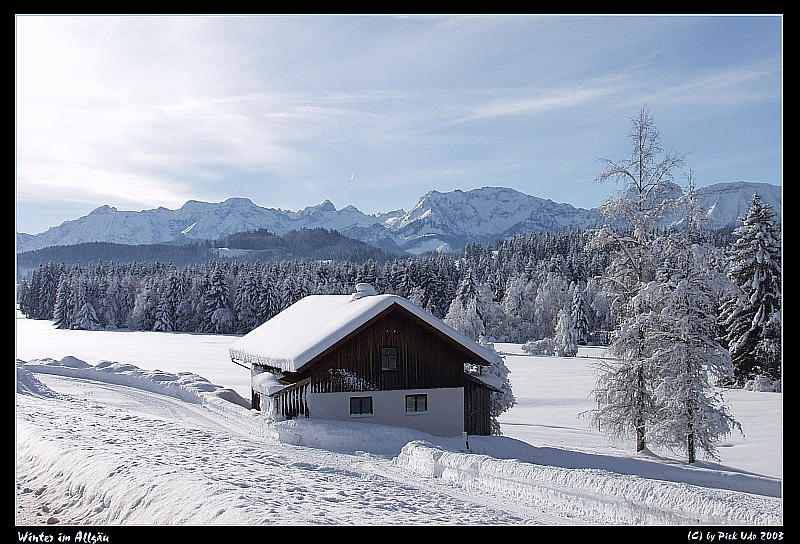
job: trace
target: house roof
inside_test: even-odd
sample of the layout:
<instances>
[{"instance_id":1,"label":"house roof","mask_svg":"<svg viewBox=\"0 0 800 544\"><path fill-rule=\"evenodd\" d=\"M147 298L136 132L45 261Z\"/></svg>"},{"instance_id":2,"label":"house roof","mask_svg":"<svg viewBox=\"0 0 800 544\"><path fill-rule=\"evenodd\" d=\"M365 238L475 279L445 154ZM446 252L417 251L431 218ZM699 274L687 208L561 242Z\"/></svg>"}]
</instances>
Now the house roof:
<instances>
[{"instance_id":1,"label":"house roof","mask_svg":"<svg viewBox=\"0 0 800 544\"><path fill-rule=\"evenodd\" d=\"M499 360L499 354L477 343L405 298L394 295L374 295L368 296L346 295L310 295L300 300L230 345L229 352L234 362L252 368L253 363L279 369L283 372L296 372L315 358L347 337L369 321L394 305L401 307L429 325L475 356L478 362L488 365Z\"/></svg>"}]
</instances>

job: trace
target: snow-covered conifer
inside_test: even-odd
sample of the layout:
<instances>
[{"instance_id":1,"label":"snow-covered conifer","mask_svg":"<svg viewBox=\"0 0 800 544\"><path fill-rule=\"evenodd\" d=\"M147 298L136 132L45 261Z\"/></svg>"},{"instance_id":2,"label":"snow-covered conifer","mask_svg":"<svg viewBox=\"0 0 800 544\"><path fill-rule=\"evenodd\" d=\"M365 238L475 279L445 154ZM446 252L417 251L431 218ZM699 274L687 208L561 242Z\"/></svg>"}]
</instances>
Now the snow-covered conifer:
<instances>
[{"instance_id":1,"label":"snow-covered conifer","mask_svg":"<svg viewBox=\"0 0 800 544\"><path fill-rule=\"evenodd\" d=\"M160 298L155 311L155 320L152 331L172 332L174 329L173 313L172 306L167 293L163 293Z\"/></svg>"},{"instance_id":2,"label":"snow-covered conifer","mask_svg":"<svg viewBox=\"0 0 800 544\"><path fill-rule=\"evenodd\" d=\"M586 345L588 341L590 329L587 305L583 289L576 287L575 294L572 301L571 314L573 327L575 331L577 344L582 345Z\"/></svg>"},{"instance_id":3,"label":"snow-covered conifer","mask_svg":"<svg viewBox=\"0 0 800 544\"><path fill-rule=\"evenodd\" d=\"M574 357L578 350L577 335L571 315L571 314L563 308L558 315L554 339L554 348L557 356L566 357Z\"/></svg>"},{"instance_id":4,"label":"snow-covered conifer","mask_svg":"<svg viewBox=\"0 0 800 544\"><path fill-rule=\"evenodd\" d=\"M81 306L76 315L71 328L76 329L93 331L101 328L100 323L96 311L93 306L92 303L87 301Z\"/></svg>"},{"instance_id":5,"label":"snow-covered conifer","mask_svg":"<svg viewBox=\"0 0 800 544\"><path fill-rule=\"evenodd\" d=\"M782 311L781 238L772 209L755 194L741 220L743 224L734 230L735 240L729 256L730 260L728 276L738 289L738 293L723 304L721 319L727 333L726 338L734 367L736 381L740 386L760 373L774 380L779 380L781 376L781 343L780 328L773 325L781 320L772 316Z\"/></svg>"},{"instance_id":6,"label":"snow-covered conifer","mask_svg":"<svg viewBox=\"0 0 800 544\"><path fill-rule=\"evenodd\" d=\"M57 290L56 298L53 311L53 317L54 325L60 329L66 329L71 328L71 313L68 304L68 280L66 275L61 277Z\"/></svg>"},{"instance_id":7,"label":"snow-covered conifer","mask_svg":"<svg viewBox=\"0 0 800 544\"><path fill-rule=\"evenodd\" d=\"M481 315L484 309L480 307L478 291L471 269L468 269L461 282L455 297L451 303L444 320L447 324L476 341L485 333L485 325Z\"/></svg>"}]
</instances>

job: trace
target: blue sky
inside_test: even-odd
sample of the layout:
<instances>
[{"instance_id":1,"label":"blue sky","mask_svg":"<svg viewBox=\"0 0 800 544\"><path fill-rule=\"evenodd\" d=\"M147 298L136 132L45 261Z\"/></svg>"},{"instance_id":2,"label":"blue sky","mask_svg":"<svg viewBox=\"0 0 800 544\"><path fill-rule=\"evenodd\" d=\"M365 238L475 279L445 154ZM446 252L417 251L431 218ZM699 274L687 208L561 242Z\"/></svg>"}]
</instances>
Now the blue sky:
<instances>
[{"instance_id":1,"label":"blue sky","mask_svg":"<svg viewBox=\"0 0 800 544\"><path fill-rule=\"evenodd\" d=\"M352 204L367 214L412 207L425 192L500 186L584 208L599 206L617 187L593 181L601 169L597 158L625 159L629 154L629 121L644 105L652 113L666 149L684 154L698 186L730 181L753 181L782 185L782 18L778 16L420 16L20 16L16 18L16 221L19 232L38 233L107 203L122 210L180 207L188 199L216 202L243 196L262 206L295 210L329 199L339 208Z\"/></svg>"}]
</instances>

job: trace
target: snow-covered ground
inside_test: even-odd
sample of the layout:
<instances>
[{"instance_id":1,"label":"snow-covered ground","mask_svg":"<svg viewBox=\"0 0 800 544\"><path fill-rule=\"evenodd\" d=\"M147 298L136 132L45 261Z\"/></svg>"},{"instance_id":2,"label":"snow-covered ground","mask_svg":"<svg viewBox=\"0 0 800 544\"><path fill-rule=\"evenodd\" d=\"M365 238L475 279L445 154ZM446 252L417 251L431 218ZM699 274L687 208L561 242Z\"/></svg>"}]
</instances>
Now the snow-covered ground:
<instances>
[{"instance_id":1,"label":"snow-covered ground","mask_svg":"<svg viewBox=\"0 0 800 544\"><path fill-rule=\"evenodd\" d=\"M655 450L637 455L630 444L612 442L577 414L593 407L589 394L594 385L593 362L604 356L603 348L582 348L575 359L525 356L518 345L498 343L497 350L505 356L518 405L500 417L503 437L469 437L469 451L462 439L444 439L409 430L362 423L333 424L311 419L268 424L261 414L247 409L249 372L230 363L226 347L238 337L230 336L112 331L65 331L54 329L50 322L29 320L17 315L16 524L152 525L165 524L506 525L632 525L782 525L782 394L729 390L725 395L746 436L729 436L721 442L719 463L702 460L689 468L679 454Z\"/></svg>"}]
</instances>

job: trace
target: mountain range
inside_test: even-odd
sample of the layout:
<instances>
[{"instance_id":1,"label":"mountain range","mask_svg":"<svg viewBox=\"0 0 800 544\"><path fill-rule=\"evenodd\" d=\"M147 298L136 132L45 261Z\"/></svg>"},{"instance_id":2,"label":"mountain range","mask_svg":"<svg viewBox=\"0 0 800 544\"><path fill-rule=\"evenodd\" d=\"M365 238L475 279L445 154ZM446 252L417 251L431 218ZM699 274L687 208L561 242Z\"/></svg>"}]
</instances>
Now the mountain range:
<instances>
[{"instance_id":1,"label":"mountain range","mask_svg":"<svg viewBox=\"0 0 800 544\"><path fill-rule=\"evenodd\" d=\"M87 215L34 235L17 233L17 253L53 246L97 242L133 245L218 240L235 233L265 229L278 236L294 230L319 228L335 230L346 236L386 250L414 254L430 251L457 251L470 242L486 243L524 233L587 229L597 226L600 208L585 209L529 195L505 187L485 187L467 191L456 190L449 192L429 191L409 212L401 209L379 214L365 214L351 205L337 210L329 200L296 212L258 206L247 198L230 198L217 204L191 200L175 211L162 207L140 211L121 211L106 205L98 207ZM699 189L702 203L715 227L735 226L754 193L759 193L763 201L772 206L779 220L781 216L782 187L763 183L734 182L715 184Z\"/></svg>"}]
</instances>

